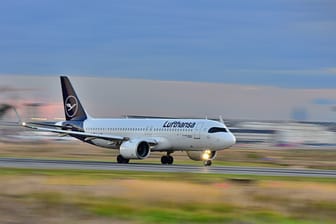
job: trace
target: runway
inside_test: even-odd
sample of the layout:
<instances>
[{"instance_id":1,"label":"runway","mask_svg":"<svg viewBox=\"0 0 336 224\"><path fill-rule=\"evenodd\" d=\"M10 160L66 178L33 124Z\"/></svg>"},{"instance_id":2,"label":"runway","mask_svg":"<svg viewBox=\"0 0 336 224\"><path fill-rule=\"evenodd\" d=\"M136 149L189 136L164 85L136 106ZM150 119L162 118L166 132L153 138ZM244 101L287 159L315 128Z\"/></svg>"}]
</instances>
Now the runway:
<instances>
[{"instance_id":1,"label":"runway","mask_svg":"<svg viewBox=\"0 0 336 224\"><path fill-rule=\"evenodd\" d=\"M270 176L281 176L304 177L315 177L336 178L336 170L303 169L283 168L255 167L218 166L214 165L209 167L190 165L173 165L151 164L138 163L122 164L111 162L90 161L68 160L31 159L21 158L0 158L0 167L5 168L23 168L46 169L57 169L92 170L128 171L151 172L169 172L181 173L226 174L255 175Z\"/></svg>"}]
</instances>

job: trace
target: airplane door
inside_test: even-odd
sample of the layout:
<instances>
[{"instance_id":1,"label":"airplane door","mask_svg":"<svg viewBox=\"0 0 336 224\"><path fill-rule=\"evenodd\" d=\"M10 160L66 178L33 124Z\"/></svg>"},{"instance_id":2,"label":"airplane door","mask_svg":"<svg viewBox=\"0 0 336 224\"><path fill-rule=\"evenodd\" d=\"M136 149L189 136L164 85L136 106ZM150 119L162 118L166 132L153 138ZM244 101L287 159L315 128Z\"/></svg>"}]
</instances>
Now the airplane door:
<instances>
[{"instance_id":1,"label":"airplane door","mask_svg":"<svg viewBox=\"0 0 336 224\"><path fill-rule=\"evenodd\" d=\"M203 123L199 122L198 122L194 130L194 139L200 139L201 137L201 129L203 125Z\"/></svg>"}]
</instances>

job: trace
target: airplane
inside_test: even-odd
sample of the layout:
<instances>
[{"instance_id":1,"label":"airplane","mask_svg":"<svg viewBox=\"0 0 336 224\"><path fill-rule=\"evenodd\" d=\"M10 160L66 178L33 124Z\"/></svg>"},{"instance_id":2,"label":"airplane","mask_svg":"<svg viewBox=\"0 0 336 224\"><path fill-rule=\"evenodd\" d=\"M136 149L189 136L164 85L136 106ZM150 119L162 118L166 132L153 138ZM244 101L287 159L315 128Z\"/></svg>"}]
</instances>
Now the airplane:
<instances>
[{"instance_id":1,"label":"airplane","mask_svg":"<svg viewBox=\"0 0 336 224\"><path fill-rule=\"evenodd\" d=\"M97 146L112 149L119 150L119 154L116 162L124 164L129 163L130 159L145 159L149 157L152 152L165 152L166 154L161 157L161 164L173 164L174 158L170 155L176 151L185 151L190 159L197 161L203 161L205 166L210 166L218 151L230 147L235 144L236 138L225 125L222 118L218 121L203 119L168 119L140 118L118 118L100 119L91 117L86 111L82 105L68 77L64 76L60 76L63 100L64 110L66 120L50 124L31 122L29 123L21 122L22 126L42 131L48 131L58 133L65 136L71 136L87 143Z\"/></svg>"}]
</instances>

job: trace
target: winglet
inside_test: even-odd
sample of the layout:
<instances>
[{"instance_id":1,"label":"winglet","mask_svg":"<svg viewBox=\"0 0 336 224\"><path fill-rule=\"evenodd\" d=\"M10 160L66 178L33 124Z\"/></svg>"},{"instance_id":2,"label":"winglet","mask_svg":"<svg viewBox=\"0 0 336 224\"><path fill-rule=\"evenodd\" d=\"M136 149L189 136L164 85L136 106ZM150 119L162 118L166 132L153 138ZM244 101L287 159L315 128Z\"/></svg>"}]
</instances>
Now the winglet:
<instances>
[{"instance_id":1,"label":"winglet","mask_svg":"<svg viewBox=\"0 0 336 224\"><path fill-rule=\"evenodd\" d=\"M14 106L12 106L12 108L14 111L17 117L18 121L18 125L23 126L27 125L26 124L26 122L22 121L22 119L18 112Z\"/></svg>"}]
</instances>

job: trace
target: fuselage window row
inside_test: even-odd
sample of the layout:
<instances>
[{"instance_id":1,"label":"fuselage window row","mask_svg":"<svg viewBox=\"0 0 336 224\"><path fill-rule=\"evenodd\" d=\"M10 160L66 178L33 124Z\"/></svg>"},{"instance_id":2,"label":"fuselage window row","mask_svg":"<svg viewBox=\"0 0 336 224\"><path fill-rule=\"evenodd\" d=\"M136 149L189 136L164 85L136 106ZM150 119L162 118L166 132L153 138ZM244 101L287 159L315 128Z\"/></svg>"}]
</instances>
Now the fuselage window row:
<instances>
[{"instance_id":1,"label":"fuselage window row","mask_svg":"<svg viewBox=\"0 0 336 224\"><path fill-rule=\"evenodd\" d=\"M134 131L132 132L139 131L146 131L163 132L191 132L194 130L190 129L180 129L170 128L166 129L160 128L88 128L88 131L95 132L123 132ZM217 130L209 130L209 133L220 132ZM223 132L222 130L221 132Z\"/></svg>"}]
</instances>

